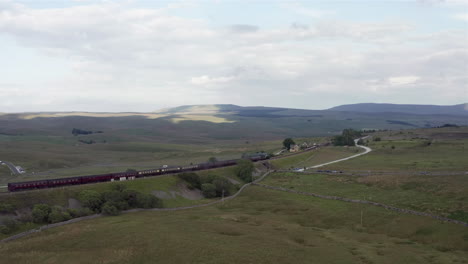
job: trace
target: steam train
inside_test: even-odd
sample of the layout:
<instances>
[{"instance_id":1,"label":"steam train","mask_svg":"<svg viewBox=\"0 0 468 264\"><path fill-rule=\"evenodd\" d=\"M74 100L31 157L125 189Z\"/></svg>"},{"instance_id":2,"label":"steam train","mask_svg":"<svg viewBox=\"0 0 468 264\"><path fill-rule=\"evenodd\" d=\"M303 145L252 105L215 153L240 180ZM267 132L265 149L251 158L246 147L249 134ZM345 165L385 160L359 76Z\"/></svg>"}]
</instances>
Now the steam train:
<instances>
[{"instance_id":1,"label":"steam train","mask_svg":"<svg viewBox=\"0 0 468 264\"><path fill-rule=\"evenodd\" d=\"M160 168L146 170L111 173L105 174L82 176L32 181L8 183L8 190L12 192L35 189L50 188L59 187L69 185L89 184L91 183L119 181L133 180L137 178L142 178L151 176L155 176L167 174L188 172L236 165L239 159L233 159L231 160L217 161L184 166L178 166L170 167L164 166ZM255 153L242 158L248 159L254 162L269 159L268 153Z\"/></svg>"}]
</instances>

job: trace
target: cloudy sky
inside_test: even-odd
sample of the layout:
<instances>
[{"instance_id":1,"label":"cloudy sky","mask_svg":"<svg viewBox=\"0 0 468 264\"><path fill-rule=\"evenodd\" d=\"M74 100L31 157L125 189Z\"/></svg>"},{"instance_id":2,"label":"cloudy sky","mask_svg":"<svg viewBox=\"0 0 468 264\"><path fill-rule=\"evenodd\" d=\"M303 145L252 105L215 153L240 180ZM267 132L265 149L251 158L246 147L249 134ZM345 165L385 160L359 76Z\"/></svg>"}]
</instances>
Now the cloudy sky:
<instances>
[{"instance_id":1,"label":"cloudy sky","mask_svg":"<svg viewBox=\"0 0 468 264\"><path fill-rule=\"evenodd\" d=\"M0 112L52 111L152 111L160 108L189 104L217 104L224 103L318 109L323 109L342 104L365 102L432 104L448 105L468 102L468 0L393 1L389 0L287 1L208 0L204 1L118 1L0 0Z\"/></svg>"}]
</instances>

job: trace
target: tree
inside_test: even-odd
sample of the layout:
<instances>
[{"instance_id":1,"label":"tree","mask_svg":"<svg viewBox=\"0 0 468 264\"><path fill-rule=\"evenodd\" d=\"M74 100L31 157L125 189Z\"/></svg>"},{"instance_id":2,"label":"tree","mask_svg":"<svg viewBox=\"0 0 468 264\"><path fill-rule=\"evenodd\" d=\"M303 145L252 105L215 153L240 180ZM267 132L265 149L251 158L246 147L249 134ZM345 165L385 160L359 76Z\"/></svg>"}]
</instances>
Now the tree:
<instances>
[{"instance_id":1,"label":"tree","mask_svg":"<svg viewBox=\"0 0 468 264\"><path fill-rule=\"evenodd\" d=\"M248 182L252 181L252 173L254 169L254 165L252 161L247 159L242 159L237 162L236 173L236 175L241 179L246 182Z\"/></svg>"},{"instance_id":2,"label":"tree","mask_svg":"<svg viewBox=\"0 0 468 264\"><path fill-rule=\"evenodd\" d=\"M216 197L216 188L214 184L208 183L204 183L206 184L202 184L202 192L204 197L207 198L212 198Z\"/></svg>"},{"instance_id":3,"label":"tree","mask_svg":"<svg viewBox=\"0 0 468 264\"><path fill-rule=\"evenodd\" d=\"M219 196L223 196L223 194L226 196L230 195L230 191L232 184L229 180L224 177L216 177L213 181L212 185L213 184L215 186L216 196L221 197Z\"/></svg>"},{"instance_id":4,"label":"tree","mask_svg":"<svg viewBox=\"0 0 468 264\"><path fill-rule=\"evenodd\" d=\"M293 146L295 143L292 138L286 138L283 142L283 146L289 150L292 144Z\"/></svg>"},{"instance_id":5,"label":"tree","mask_svg":"<svg viewBox=\"0 0 468 264\"><path fill-rule=\"evenodd\" d=\"M342 135L339 135L332 138L332 141L333 145L338 146L355 146L354 138L355 139L356 139L362 136L362 132L351 129L345 129L342 131Z\"/></svg>"},{"instance_id":6,"label":"tree","mask_svg":"<svg viewBox=\"0 0 468 264\"><path fill-rule=\"evenodd\" d=\"M103 199L101 195L98 192L90 190L83 190L79 195L79 199L82 203L82 205L89 208L95 212L99 212L103 203Z\"/></svg>"},{"instance_id":7,"label":"tree","mask_svg":"<svg viewBox=\"0 0 468 264\"><path fill-rule=\"evenodd\" d=\"M43 223L48 222L49 215L51 212L51 208L49 205L45 204L35 204L32 211L33 222L36 223Z\"/></svg>"},{"instance_id":8,"label":"tree","mask_svg":"<svg viewBox=\"0 0 468 264\"><path fill-rule=\"evenodd\" d=\"M210 157L208 161L208 162L212 164L217 162L218 161L216 157Z\"/></svg>"}]
</instances>

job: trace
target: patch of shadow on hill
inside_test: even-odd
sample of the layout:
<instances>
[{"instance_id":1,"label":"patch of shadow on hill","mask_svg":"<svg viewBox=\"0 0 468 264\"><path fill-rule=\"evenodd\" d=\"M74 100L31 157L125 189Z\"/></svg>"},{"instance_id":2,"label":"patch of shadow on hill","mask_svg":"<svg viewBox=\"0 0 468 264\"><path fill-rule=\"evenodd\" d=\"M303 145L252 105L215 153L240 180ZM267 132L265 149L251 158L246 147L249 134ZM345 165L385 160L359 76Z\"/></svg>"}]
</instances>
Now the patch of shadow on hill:
<instances>
[{"instance_id":1,"label":"patch of shadow on hill","mask_svg":"<svg viewBox=\"0 0 468 264\"><path fill-rule=\"evenodd\" d=\"M387 123L391 124L404 125L414 127L420 127L418 126L417 125L402 121L396 120L386 120Z\"/></svg>"},{"instance_id":2,"label":"patch of shadow on hill","mask_svg":"<svg viewBox=\"0 0 468 264\"><path fill-rule=\"evenodd\" d=\"M276 118L295 117L322 117L322 115L305 115L307 116L299 115L291 115L283 114L285 115L275 114L277 112L284 111L284 109L279 109L277 110L246 110L240 111L236 114L237 116L248 117L272 118Z\"/></svg>"}]
</instances>

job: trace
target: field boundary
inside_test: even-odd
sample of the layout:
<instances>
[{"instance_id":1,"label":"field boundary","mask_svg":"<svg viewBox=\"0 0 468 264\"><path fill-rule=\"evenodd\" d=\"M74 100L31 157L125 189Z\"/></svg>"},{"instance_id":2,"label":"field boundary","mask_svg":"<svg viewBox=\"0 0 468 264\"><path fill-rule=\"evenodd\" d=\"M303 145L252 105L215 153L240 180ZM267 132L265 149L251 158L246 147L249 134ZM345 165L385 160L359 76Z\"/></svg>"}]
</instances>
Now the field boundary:
<instances>
[{"instance_id":1,"label":"field boundary","mask_svg":"<svg viewBox=\"0 0 468 264\"><path fill-rule=\"evenodd\" d=\"M355 203L371 205L402 213L410 214L429 217L438 220L462 225L468 227L468 223L461 221L439 216L417 211L395 207L380 203L363 200L351 199L343 197L323 195L314 193L298 191L280 187L273 186L262 184L256 182L252 184L254 185L273 190L281 191L298 194L302 195L311 196L318 198L348 202Z\"/></svg>"}]
</instances>

